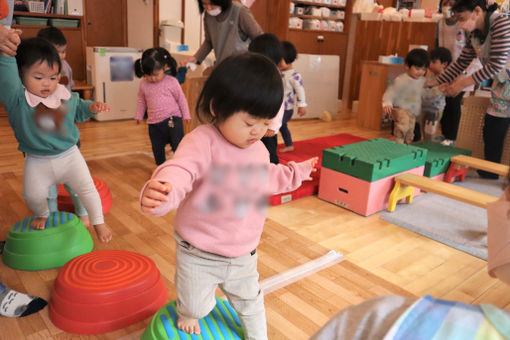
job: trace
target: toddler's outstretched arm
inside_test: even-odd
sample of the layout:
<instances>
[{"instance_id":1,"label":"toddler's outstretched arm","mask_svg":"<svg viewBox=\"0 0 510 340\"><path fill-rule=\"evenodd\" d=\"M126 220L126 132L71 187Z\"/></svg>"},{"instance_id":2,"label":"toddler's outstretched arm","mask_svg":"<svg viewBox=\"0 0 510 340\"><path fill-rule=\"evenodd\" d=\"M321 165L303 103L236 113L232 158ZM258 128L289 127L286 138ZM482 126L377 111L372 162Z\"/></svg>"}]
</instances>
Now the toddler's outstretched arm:
<instances>
[{"instance_id":1,"label":"toddler's outstretched arm","mask_svg":"<svg viewBox=\"0 0 510 340\"><path fill-rule=\"evenodd\" d=\"M162 202L166 202L169 200L168 195L172 188L170 183L163 183L159 181L155 180L151 180L147 185L144 190L141 197L141 209L143 213L147 214L151 214L154 212L154 208L160 206Z\"/></svg>"}]
</instances>

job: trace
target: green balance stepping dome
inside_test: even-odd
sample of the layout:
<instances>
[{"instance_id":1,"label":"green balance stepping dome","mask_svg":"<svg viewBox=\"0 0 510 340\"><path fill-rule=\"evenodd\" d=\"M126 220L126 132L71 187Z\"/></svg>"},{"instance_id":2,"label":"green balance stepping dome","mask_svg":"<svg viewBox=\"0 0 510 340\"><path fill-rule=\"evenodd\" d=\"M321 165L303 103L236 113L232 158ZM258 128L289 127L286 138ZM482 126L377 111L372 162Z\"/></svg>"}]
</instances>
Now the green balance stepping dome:
<instances>
[{"instance_id":1,"label":"green balance stepping dome","mask_svg":"<svg viewBox=\"0 0 510 340\"><path fill-rule=\"evenodd\" d=\"M62 266L70 260L80 255L91 252L93 248L93 242L91 236L78 217L73 214L65 212L55 212L50 214L43 230L34 230L30 226L33 216L26 218L12 226L7 235L6 241L3 253L3 260L6 265L15 269L24 270L43 270Z\"/></svg>"},{"instance_id":2,"label":"green balance stepping dome","mask_svg":"<svg viewBox=\"0 0 510 340\"><path fill-rule=\"evenodd\" d=\"M239 319L235 311L228 302L220 298L216 298L216 306L207 316L199 320L201 331L201 335L190 334L180 331L177 327L177 320L176 301L167 304L160 309L152 318L149 324L142 335L140 340L147 340L188 339L203 340L244 339L243 330Z\"/></svg>"}]
</instances>

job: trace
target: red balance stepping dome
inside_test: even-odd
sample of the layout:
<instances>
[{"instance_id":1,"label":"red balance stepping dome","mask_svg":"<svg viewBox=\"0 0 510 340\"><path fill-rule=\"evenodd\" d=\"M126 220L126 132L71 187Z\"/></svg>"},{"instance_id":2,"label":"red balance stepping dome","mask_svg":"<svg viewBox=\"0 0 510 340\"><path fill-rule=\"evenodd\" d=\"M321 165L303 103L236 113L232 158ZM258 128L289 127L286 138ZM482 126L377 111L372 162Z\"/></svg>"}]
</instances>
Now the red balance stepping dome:
<instances>
[{"instance_id":1,"label":"red balance stepping dome","mask_svg":"<svg viewBox=\"0 0 510 340\"><path fill-rule=\"evenodd\" d=\"M111 209L112 203L112 196L106 183L106 182L96 178L93 178L95 186L100 196L102 202L103 214L105 214ZM58 187L58 196L57 200L58 204L58 210L61 211L71 212L74 213L74 206L71 198L68 192L65 190L64 185L60 184Z\"/></svg>"},{"instance_id":2,"label":"red balance stepping dome","mask_svg":"<svg viewBox=\"0 0 510 340\"><path fill-rule=\"evenodd\" d=\"M67 332L78 334L97 334L109 332L126 327L151 316L155 313L165 304L167 293L159 271L154 263L150 258L133 252L116 250L105 250L90 253L77 257L68 262L60 271L52 288L49 310L50 318L57 327Z\"/></svg>"}]
</instances>

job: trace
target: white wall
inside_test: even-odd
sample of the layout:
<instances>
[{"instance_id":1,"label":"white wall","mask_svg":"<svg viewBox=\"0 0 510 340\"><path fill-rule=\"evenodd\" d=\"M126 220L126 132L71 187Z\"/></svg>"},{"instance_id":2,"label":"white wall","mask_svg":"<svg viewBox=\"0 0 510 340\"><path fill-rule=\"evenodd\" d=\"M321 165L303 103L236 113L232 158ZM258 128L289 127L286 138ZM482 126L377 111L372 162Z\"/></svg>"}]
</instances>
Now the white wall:
<instances>
[{"instance_id":1,"label":"white wall","mask_svg":"<svg viewBox=\"0 0 510 340\"><path fill-rule=\"evenodd\" d=\"M185 15L183 19L182 14L182 0L160 0L159 16L160 22L164 20L173 19L181 20L185 23L184 36L184 42L180 42L188 45L191 51L196 51L200 45L202 40L201 38L202 34L201 28L202 22L198 9L197 0L185 0Z\"/></svg>"},{"instance_id":2,"label":"white wall","mask_svg":"<svg viewBox=\"0 0 510 340\"><path fill-rule=\"evenodd\" d=\"M128 47L139 48L144 50L153 47L153 10L154 0L127 0L128 9L127 7L128 31ZM166 2L168 0L161 0L162 2Z\"/></svg>"}]
</instances>

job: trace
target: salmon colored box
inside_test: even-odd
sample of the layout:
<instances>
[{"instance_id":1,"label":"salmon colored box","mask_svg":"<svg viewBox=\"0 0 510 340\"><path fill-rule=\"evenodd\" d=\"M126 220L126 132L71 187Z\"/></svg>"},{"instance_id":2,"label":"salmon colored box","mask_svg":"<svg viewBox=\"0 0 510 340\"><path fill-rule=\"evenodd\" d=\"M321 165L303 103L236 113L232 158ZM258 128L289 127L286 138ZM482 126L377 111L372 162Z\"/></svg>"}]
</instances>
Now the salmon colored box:
<instances>
[{"instance_id":1,"label":"salmon colored box","mask_svg":"<svg viewBox=\"0 0 510 340\"><path fill-rule=\"evenodd\" d=\"M346 174L323 167L321 171L318 196L321 199L337 205L357 213L364 216L368 216L378 212L387 208L388 199L394 184L393 178L401 174L411 173L423 176L424 166L420 166L406 171L371 182L365 181ZM415 189L415 195L419 194L421 190Z\"/></svg>"}]
</instances>

